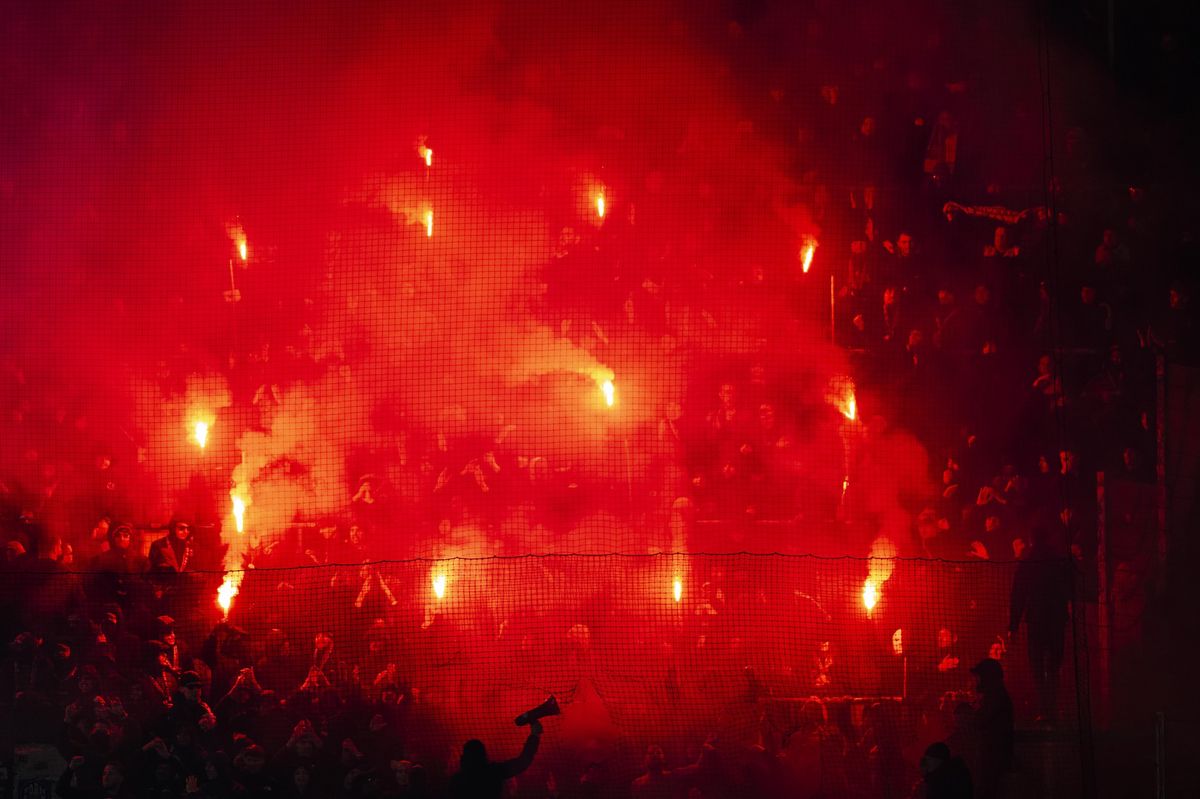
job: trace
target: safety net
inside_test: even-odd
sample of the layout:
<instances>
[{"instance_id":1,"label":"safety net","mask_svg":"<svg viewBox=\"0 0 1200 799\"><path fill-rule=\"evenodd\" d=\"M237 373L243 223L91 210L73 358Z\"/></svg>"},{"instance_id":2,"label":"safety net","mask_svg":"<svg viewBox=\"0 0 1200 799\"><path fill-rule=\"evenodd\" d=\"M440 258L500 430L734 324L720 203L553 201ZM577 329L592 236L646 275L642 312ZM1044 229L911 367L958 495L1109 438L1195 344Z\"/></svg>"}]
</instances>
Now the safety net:
<instances>
[{"instance_id":1,"label":"safety net","mask_svg":"<svg viewBox=\"0 0 1200 799\"><path fill-rule=\"evenodd\" d=\"M1113 633L1109 585L1144 586L1156 563L1154 348L1129 334L1150 306L1126 285L1149 238L1104 228L1148 213L1139 189L1090 167L1089 141L1050 92L1044 17L1017 3L743 2L221 3L30 4L0 31L4 159L0 159L0 406L5 741L13 796L500 796L908 796L914 785L973 781L979 796L1085 795L1093 789L1092 720L1105 711L1112 641L1135 648L1141 610L1131 601ZM1116 550L1105 535L1104 485L1133 504Z\"/></svg>"}]
</instances>

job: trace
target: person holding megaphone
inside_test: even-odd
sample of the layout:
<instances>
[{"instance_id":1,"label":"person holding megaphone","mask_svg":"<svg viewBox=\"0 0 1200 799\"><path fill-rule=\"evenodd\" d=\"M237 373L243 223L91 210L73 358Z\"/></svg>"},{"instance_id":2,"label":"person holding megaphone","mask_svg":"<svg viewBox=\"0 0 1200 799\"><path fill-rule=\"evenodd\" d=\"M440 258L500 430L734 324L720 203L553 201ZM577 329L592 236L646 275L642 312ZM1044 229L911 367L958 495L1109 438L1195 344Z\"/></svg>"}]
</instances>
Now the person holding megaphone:
<instances>
[{"instance_id":1,"label":"person holding megaphone","mask_svg":"<svg viewBox=\"0 0 1200 799\"><path fill-rule=\"evenodd\" d=\"M484 744L478 739L469 740L464 744L460 762L460 769L450 780L450 796L454 799L501 799L504 783L528 769L536 755L543 729L540 719L546 716L559 714L560 710L555 697L551 696L548 700L537 707L517 717L516 722L518 726L529 725L530 733L520 754L515 758L505 761L493 762L488 759Z\"/></svg>"}]
</instances>

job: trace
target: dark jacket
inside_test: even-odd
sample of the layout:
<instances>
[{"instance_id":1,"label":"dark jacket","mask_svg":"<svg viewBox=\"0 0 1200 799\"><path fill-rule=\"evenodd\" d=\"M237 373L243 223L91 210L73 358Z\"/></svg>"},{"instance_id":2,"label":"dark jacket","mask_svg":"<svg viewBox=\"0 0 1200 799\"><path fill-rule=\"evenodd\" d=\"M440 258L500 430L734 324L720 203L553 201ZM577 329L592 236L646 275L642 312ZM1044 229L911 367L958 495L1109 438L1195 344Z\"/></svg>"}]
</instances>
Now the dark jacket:
<instances>
[{"instance_id":1,"label":"dark jacket","mask_svg":"<svg viewBox=\"0 0 1200 799\"><path fill-rule=\"evenodd\" d=\"M497 799L501 797L504 783L527 769L531 764L538 749L540 736L531 733L526 740L523 750L518 757L503 762L487 762L474 767L465 767L450 779L449 794L453 799Z\"/></svg>"}]
</instances>

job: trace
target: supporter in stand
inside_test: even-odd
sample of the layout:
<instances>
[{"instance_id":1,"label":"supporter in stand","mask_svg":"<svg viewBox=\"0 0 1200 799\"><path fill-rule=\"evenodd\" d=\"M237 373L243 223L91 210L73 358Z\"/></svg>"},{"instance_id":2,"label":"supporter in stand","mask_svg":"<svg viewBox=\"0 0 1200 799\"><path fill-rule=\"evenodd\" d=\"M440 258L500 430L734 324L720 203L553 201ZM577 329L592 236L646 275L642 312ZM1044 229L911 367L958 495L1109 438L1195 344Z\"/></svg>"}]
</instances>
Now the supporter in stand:
<instances>
[{"instance_id":1,"label":"supporter in stand","mask_svg":"<svg viewBox=\"0 0 1200 799\"><path fill-rule=\"evenodd\" d=\"M505 783L528 769L537 753L543 729L541 722L535 719L529 722L530 732L521 753L514 759L503 761L489 761L483 742L476 739L468 740L463 747L459 770L449 782L449 795L455 799L497 799L501 796Z\"/></svg>"}]
</instances>

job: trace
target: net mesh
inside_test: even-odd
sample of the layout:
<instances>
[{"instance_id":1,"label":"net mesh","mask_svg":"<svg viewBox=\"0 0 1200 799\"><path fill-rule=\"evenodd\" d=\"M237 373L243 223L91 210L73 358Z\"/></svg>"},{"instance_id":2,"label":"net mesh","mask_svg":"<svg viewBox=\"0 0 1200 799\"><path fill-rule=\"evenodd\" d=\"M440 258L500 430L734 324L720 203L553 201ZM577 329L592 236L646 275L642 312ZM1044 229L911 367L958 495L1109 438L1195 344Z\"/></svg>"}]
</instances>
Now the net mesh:
<instances>
[{"instance_id":1,"label":"net mesh","mask_svg":"<svg viewBox=\"0 0 1200 799\"><path fill-rule=\"evenodd\" d=\"M554 695L558 705L519 796L907 796L927 745L945 739L986 795L1072 795L1089 791L1092 676L1106 619L1095 602L1112 571L1100 555L1095 474L1154 428L1142 391L1116 395L1097 383L1112 322L1096 307L1060 325L1075 276L1058 265L1091 246L1059 233L1058 203L1086 219L1091 192L1078 157L1053 174L1049 95L1023 11L872 2L839 3L303 4L286 9L217 2L26 10L0 37L12 83L0 95L9 161L0 170L0 259L17 266L1 301L0 492L6 541L4 711L20 794L99 790L104 763L115 759L138 795L226 791L225 769L254 792L293 790L297 766L327 795L414 795L444 790L469 737L503 759L517 754L526 733L512 719ZM979 662L1002 665L1008 693L978 689ZM1132 560L1153 544L1133 521L1120 550ZM179 689L198 682L211 722ZM1144 485L1129 490L1147 519L1154 499ZM653 770L656 745L675 777Z\"/></svg>"},{"instance_id":2,"label":"net mesh","mask_svg":"<svg viewBox=\"0 0 1200 799\"><path fill-rule=\"evenodd\" d=\"M656 555L565 555L389 561L253 569L237 574L238 589L227 614L217 597L228 572L188 572L149 579L109 572L9 574L18 627L65 641L79 641L108 700L164 736L178 735L157 707L194 671L220 726L203 734L206 745L217 746L223 732L277 746L284 762L295 723L307 719L330 748L347 739L363 754L362 774L421 763L437 785L456 770L462 741L481 737L498 753L517 754L525 734L512 720L553 696L558 710L534 768L520 778L525 792L600 763L602 790L620 795L641 772L646 748L658 745L679 766L696 760L704 743L723 753L707 777L724 790L760 790L772 795L878 795L907 791L921 776L915 767L928 742L950 739L979 776L987 778L986 751L964 726L980 699L972 666L986 654L1002 663L1018 719L1027 721L1051 704L1062 720L1057 732L1018 741L1017 751L1026 761L1014 785L1079 790L1076 690L1075 669L1040 683L1033 650L1006 637L1014 564L739 554L719 555L669 553ZM24 704L58 677L27 640L17 639L8 689ZM67 707L67 719L121 723L103 708L85 707L77 696ZM99 644L87 645L86 599L108 613ZM38 723L15 734L25 744L37 741ZM175 637L146 650L145 640L163 641L166 623ZM701 782L681 772L676 789Z\"/></svg>"}]
</instances>

